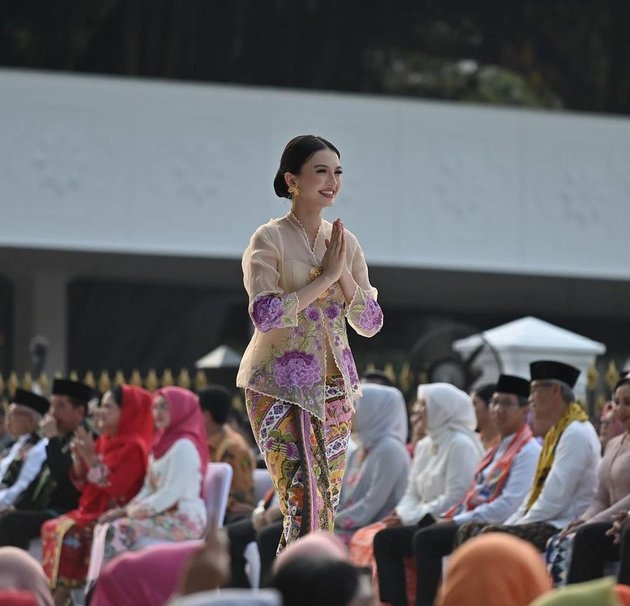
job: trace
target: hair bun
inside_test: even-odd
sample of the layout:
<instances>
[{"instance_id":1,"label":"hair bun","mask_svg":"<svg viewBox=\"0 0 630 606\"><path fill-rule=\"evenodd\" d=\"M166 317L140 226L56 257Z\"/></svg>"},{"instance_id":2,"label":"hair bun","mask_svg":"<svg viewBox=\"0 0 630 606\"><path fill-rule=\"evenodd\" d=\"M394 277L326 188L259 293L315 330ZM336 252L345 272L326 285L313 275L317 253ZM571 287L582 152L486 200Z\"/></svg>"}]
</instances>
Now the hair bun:
<instances>
[{"instance_id":1,"label":"hair bun","mask_svg":"<svg viewBox=\"0 0 630 606\"><path fill-rule=\"evenodd\" d=\"M273 184L274 190L277 196L283 198L290 198L288 187L284 178L284 174L279 169L274 179Z\"/></svg>"}]
</instances>

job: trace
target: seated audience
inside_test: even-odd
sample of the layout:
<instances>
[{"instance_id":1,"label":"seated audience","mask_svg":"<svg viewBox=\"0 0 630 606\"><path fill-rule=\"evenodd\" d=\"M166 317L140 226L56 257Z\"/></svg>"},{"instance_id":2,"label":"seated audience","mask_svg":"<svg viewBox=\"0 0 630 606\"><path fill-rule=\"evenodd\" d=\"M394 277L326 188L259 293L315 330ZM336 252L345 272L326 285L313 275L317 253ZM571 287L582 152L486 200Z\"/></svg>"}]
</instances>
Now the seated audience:
<instances>
[{"instance_id":1,"label":"seated audience","mask_svg":"<svg viewBox=\"0 0 630 606\"><path fill-rule=\"evenodd\" d=\"M490 533L473 538L457 549L449 559L446 570L445 580L434 606L527 606L535 599L551 590L551 584L539 553L528 543L516 537L498 533Z\"/></svg>"},{"instance_id":2,"label":"seated audience","mask_svg":"<svg viewBox=\"0 0 630 606\"><path fill-rule=\"evenodd\" d=\"M42 417L48 411L49 403L47 399L28 391L17 389L8 410L7 419L7 426L15 441L0 461L0 513L9 510L38 474L46 458L46 440L41 439L37 431Z\"/></svg>"},{"instance_id":3,"label":"seated audience","mask_svg":"<svg viewBox=\"0 0 630 606\"><path fill-rule=\"evenodd\" d=\"M477 422L477 426L476 430L478 433L485 450L490 450L497 446L500 441L500 437L498 429L490 412L490 401L496 390L496 384L485 384L472 390L470 394L473 402Z\"/></svg>"},{"instance_id":4,"label":"seated audience","mask_svg":"<svg viewBox=\"0 0 630 606\"><path fill-rule=\"evenodd\" d=\"M205 530L206 520L206 509L201 494L202 481L207 468L208 454L204 423L197 396L187 390L177 387L166 387L157 391L152 406L154 424L156 432L149 459L149 467L142 489L126 506L110 510L99 519L99 524L109 523L105 537L104 554L105 560L110 560L117 554L127 550L143 537L173 541L200 538Z\"/></svg>"},{"instance_id":5,"label":"seated audience","mask_svg":"<svg viewBox=\"0 0 630 606\"><path fill-rule=\"evenodd\" d=\"M56 604L65 604L72 588L82 586L85 582L88 568L93 531L97 518L112 507L125 505L140 490L146 473L148 454L152 438L151 395L139 386L121 386L104 394L98 419L99 438L94 442L90 434L79 426L71 445L73 459L72 478L76 486L82 490L78 508L44 523L42 528L44 568L53 589Z\"/></svg>"},{"instance_id":6,"label":"seated audience","mask_svg":"<svg viewBox=\"0 0 630 606\"><path fill-rule=\"evenodd\" d=\"M546 434L531 491L514 514L502 526L490 525L473 530L467 528L466 533L499 531L513 534L533 543L540 551L544 551L548 539L572 520L579 518L585 512L595 493L600 457L600 443L596 432L580 404L574 401L573 387L581 371L573 367L556 361L537 361L530 365L531 378L530 399L535 418L548 419L540 421L541 425L548 423L552 425Z\"/></svg>"},{"instance_id":7,"label":"seated audience","mask_svg":"<svg viewBox=\"0 0 630 606\"><path fill-rule=\"evenodd\" d=\"M9 606L13 604L34 604L38 606L53 606L53 600L46 577L39 562L28 553L21 549L13 547L0 547L0 604ZM32 601L27 601L23 598L16 597L16 593L20 596L30 597Z\"/></svg>"},{"instance_id":8,"label":"seated audience","mask_svg":"<svg viewBox=\"0 0 630 606\"><path fill-rule=\"evenodd\" d=\"M402 568L401 556L411 555L412 548L416 568L417 590L416 604L433 606L442 570L442 558L452 552L458 531L465 523L474 522L501 524L515 512L523 499L530 491L541 448L527 424L529 387L529 380L509 375L501 375L491 400L490 410L500 431L501 441L499 445L487 453L480 463L466 495L459 503L443 514L442 520L428 528L420 529L413 535L409 546L383 544L375 551L379 569L388 570L394 567ZM391 604L404 604L404 590L393 585L389 592ZM386 586L383 580L380 591L385 592ZM400 570L396 577L400 583Z\"/></svg>"},{"instance_id":9,"label":"seated audience","mask_svg":"<svg viewBox=\"0 0 630 606\"><path fill-rule=\"evenodd\" d=\"M381 519L391 512L404 494L410 466L410 458L405 447L407 432L406 407L402 394L398 389L375 384L366 384L362 386L363 396L356 401L356 409L353 419L353 429L360 446L349 455L341 491L340 502L335 519L335 532L347 542L356 530Z\"/></svg>"},{"instance_id":10,"label":"seated audience","mask_svg":"<svg viewBox=\"0 0 630 606\"><path fill-rule=\"evenodd\" d=\"M253 453L244 437L229 425L229 421L233 413L232 396L228 390L218 385L211 385L199 391L199 400L205 423L210 462L226 462L233 468L233 475L225 520L226 524L250 515L254 508L254 486L253 471L256 465Z\"/></svg>"},{"instance_id":11,"label":"seated audience","mask_svg":"<svg viewBox=\"0 0 630 606\"><path fill-rule=\"evenodd\" d=\"M559 534L550 541L546 553L547 559L556 584L577 583L599 578L603 575L605 561L617 561L620 556L619 546L609 534L618 515L626 513L630 507L630 379L622 379L616 385L613 394L617 417L625 429L624 433L610 440L600 467L598 488L594 499L583 514L570 522Z\"/></svg>"},{"instance_id":12,"label":"seated audience","mask_svg":"<svg viewBox=\"0 0 630 606\"><path fill-rule=\"evenodd\" d=\"M361 529L354 534L350 543L351 556L355 565L375 567L373 556L373 540L375 535L385 529L390 533L403 537L410 536L421 526L428 524L463 498L477 466L483 455L483 448L475 431L476 421L471 398L464 392L449 384L437 383L419 386L418 399L421 405L420 414L423 418L428 436L417 443L405 494L393 511L380 522Z\"/></svg>"},{"instance_id":13,"label":"seated audience","mask_svg":"<svg viewBox=\"0 0 630 606\"><path fill-rule=\"evenodd\" d=\"M92 389L85 384L67 379L57 379L53 382L50 411L42 419L40 430L47 440L46 449L46 460L35 478L13 505L14 510L5 512L0 518L0 545L11 545L27 549L30 541L40 536L41 527L44 522L77 507L80 493L71 480L70 473L72 465L70 444L76 429L84 423L87 403L92 395Z\"/></svg>"}]
</instances>

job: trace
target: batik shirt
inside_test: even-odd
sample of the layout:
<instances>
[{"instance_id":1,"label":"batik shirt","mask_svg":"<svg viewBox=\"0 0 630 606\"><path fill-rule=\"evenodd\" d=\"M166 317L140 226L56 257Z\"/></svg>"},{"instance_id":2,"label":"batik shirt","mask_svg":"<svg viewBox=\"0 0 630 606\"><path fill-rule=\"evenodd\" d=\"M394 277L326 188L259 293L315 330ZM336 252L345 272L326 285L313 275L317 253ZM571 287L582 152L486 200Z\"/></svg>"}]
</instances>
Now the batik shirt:
<instances>
[{"instance_id":1,"label":"batik shirt","mask_svg":"<svg viewBox=\"0 0 630 606\"><path fill-rule=\"evenodd\" d=\"M318 299L299 312L298 291L321 274L321 261L326 251L325 240L331 238L332 223L322 221L312 250L303 227L291 213L284 218L272 220L259 228L252 237L242 259L245 287L249 297L249 312L255 327L254 335L242 358L237 381L238 386L296 404L322 420L324 415L326 369L330 367L326 360L327 350L332 353L338 373L342 375L348 396L355 397L361 395L358 375L347 337L346 321L362 336L371 337L381 329L384 314L377 302L377 290L370 285L365 259L356 237L345 229L346 265L358 286L351 301L347 305L340 283L335 283Z\"/></svg>"}]
</instances>

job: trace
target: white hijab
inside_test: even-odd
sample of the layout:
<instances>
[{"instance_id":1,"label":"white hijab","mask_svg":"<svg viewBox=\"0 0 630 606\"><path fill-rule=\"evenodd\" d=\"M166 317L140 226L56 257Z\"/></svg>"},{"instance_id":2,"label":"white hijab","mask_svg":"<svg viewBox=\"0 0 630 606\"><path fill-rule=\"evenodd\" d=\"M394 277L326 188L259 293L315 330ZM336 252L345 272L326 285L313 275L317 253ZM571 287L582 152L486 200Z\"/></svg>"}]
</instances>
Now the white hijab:
<instances>
[{"instance_id":1,"label":"white hijab","mask_svg":"<svg viewBox=\"0 0 630 606\"><path fill-rule=\"evenodd\" d=\"M424 399L426 406L426 432L433 442L439 442L449 431L459 431L470 435L478 441L475 433L476 419L473 403L470 396L453 385L446 383L432 383L418 386L418 399Z\"/></svg>"},{"instance_id":2,"label":"white hijab","mask_svg":"<svg viewBox=\"0 0 630 606\"><path fill-rule=\"evenodd\" d=\"M353 420L353 429L357 434L362 447L366 449L372 448L380 439L389 436L405 444L408 433L408 424L406 406L403 395L397 388L376 384L368 383L362 385L362 395L356 402L356 410Z\"/></svg>"}]
</instances>

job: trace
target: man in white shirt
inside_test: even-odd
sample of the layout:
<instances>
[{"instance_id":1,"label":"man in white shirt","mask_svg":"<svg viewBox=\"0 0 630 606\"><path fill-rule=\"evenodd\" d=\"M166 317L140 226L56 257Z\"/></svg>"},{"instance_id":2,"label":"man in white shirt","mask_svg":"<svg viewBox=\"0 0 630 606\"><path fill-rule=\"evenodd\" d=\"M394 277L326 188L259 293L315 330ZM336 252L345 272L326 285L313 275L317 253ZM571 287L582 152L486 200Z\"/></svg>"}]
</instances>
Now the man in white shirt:
<instances>
[{"instance_id":1,"label":"man in white shirt","mask_svg":"<svg viewBox=\"0 0 630 606\"><path fill-rule=\"evenodd\" d=\"M596 431L581 407L575 400L573 388L580 372L577 368L556 361L538 361L530 365L531 378L530 399L535 418L542 423L548 422L552 425L546 435L532 490L515 513L500 527L490 527L483 530L508 532L531 542L542 552L550 536L584 513L595 495L601 448Z\"/></svg>"},{"instance_id":2,"label":"man in white shirt","mask_svg":"<svg viewBox=\"0 0 630 606\"><path fill-rule=\"evenodd\" d=\"M391 541L384 530L375 537L374 547L378 567L381 598L394 606L407 604L404 582L399 581L404 557L414 555L417 577L417 603L433 605L441 574L442 557L451 553L458 528L466 522L502 523L516 510L523 498L530 490L540 452L540 446L534 438L527 424L529 387L529 380L510 375L501 375L490 401L489 411L499 431L501 440L498 446L488 452L477 468L474 479L462 501L444 513L443 519L428 527L415 527L411 529L409 545L403 546L400 541Z\"/></svg>"},{"instance_id":3,"label":"man in white shirt","mask_svg":"<svg viewBox=\"0 0 630 606\"><path fill-rule=\"evenodd\" d=\"M46 457L46 440L42 440L37 432L42 415L46 413L49 407L49 403L47 399L28 391L21 389L17 389L7 414L7 424L9 432L14 436L15 441L6 454L0 461L0 512L10 509L20 495L29 485L39 472Z\"/></svg>"}]
</instances>

